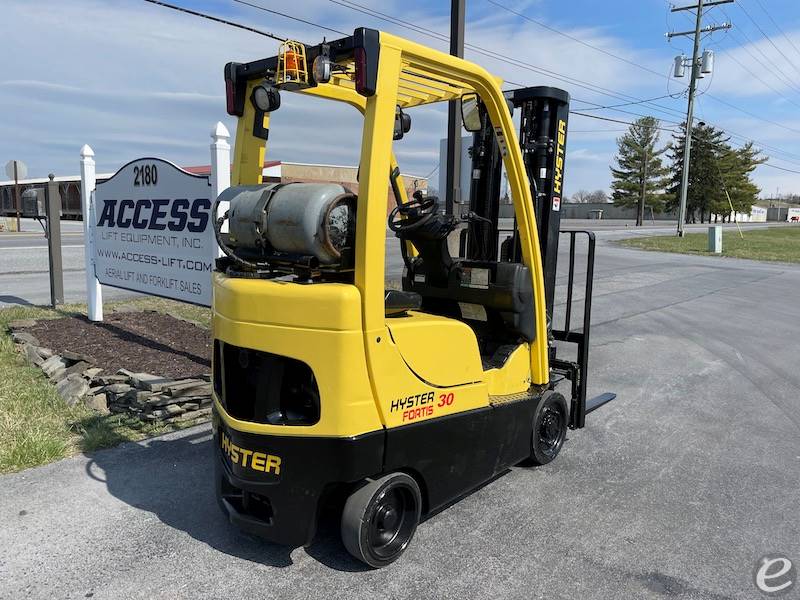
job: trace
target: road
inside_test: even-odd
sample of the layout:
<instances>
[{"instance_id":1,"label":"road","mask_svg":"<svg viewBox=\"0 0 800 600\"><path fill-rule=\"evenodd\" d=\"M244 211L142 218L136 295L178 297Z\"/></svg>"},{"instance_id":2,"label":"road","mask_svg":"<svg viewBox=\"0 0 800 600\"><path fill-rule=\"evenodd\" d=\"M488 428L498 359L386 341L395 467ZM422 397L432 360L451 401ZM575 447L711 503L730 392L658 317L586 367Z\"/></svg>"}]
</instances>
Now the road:
<instances>
[{"instance_id":1,"label":"road","mask_svg":"<svg viewBox=\"0 0 800 600\"><path fill-rule=\"evenodd\" d=\"M30 219L22 219L23 229L18 233L0 233L0 308L16 304L27 305L31 304L40 305L49 304L50 296L47 242L38 223ZM66 302L85 302L84 240L82 222L70 221L62 221L62 257L64 292ZM104 286L104 298L109 299L119 299L132 296L132 293Z\"/></svg>"},{"instance_id":2,"label":"road","mask_svg":"<svg viewBox=\"0 0 800 600\"><path fill-rule=\"evenodd\" d=\"M21 233L0 233L0 308L15 304L27 304L44 305L50 302L47 244L39 224L30 219L22 219L23 229ZM64 272L64 293L66 302L85 302L84 245L82 222L62 221L62 261ZM635 229L623 221L585 221L564 221L564 228L588 228L600 231L625 231L625 235L664 234L672 233L676 227L674 223L666 222ZM402 268L402 262L397 249L397 241L391 232L387 232L386 253L388 275L394 279L399 278ZM117 300L133 296L132 292L104 286L104 298ZM501 219L501 227L513 227L512 219ZM700 230L704 226L688 226ZM759 227L764 225L748 225L747 227Z\"/></svg>"},{"instance_id":3,"label":"road","mask_svg":"<svg viewBox=\"0 0 800 600\"><path fill-rule=\"evenodd\" d=\"M220 514L212 494L210 432L206 426L61 462L0 478L0 598L236 598L563 598L655 598L710 599L759 597L751 580L756 561L765 553L784 552L800 565L800 371L797 367L797 323L800 319L800 268L796 266L635 251L610 245L609 241L632 233L612 230L599 233L593 319L590 394L614 390L619 398L588 417L586 429L572 432L559 459L539 469L516 468L423 523L401 561L381 571L369 571L347 556L332 528L308 548L283 548L237 533ZM799 585L788 597L800 598Z\"/></svg>"}]
</instances>

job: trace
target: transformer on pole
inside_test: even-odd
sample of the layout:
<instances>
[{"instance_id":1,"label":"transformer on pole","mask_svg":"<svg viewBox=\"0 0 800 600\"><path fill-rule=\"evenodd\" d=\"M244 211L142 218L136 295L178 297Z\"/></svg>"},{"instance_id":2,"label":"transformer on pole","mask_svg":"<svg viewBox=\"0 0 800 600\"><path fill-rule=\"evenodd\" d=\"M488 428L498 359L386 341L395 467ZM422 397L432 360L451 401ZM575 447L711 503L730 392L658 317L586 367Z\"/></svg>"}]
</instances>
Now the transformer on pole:
<instances>
[{"instance_id":1,"label":"transformer on pole","mask_svg":"<svg viewBox=\"0 0 800 600\"><path fill-rule=\"evenodd\" d=\"M713 51L706 50L700 58L700 35L724 29L730 29L732 25L727 23L702 27L703 9L722 4L730 3L735 0L698 0L698 4L672 8L672 12L687 10L696 10L695 28L691 31L666 33L668 38L679 36L693 36L693 50L692 57L688 62L683 55L676 57L674 61L674 77L683 77L685 65L690 67L690 82L688 94L685 142L680 192L679 217L677 229L677 235L683 237L686 217L692 130L695 92L698 79L713 71Z\"/></svg>"}]
</instances>

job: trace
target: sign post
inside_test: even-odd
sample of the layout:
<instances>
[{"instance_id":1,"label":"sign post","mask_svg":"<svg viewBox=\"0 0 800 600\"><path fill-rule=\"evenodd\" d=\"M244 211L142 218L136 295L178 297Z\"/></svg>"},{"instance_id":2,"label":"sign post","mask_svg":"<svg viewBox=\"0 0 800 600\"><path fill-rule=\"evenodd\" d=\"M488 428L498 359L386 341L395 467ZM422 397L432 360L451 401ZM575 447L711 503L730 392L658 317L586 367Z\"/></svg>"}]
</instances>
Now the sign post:
<instances>
[{"instance_id":1,"label":"sign post","mask_svg":"<svg viewBox=\"0 0 800 600\"><path fill-rule=\"evenodd\" d=\"M61 200L58 183L54 182L54 175L50 173L46 196L46 231L48 243L49 273L50 279L51 305L54 309L59 304L63 304L64 300L60 218L61 208Z\"/></svg>"},{"instance_id":2,"label":"sign post","mask_svg":"<svg viewBox=\"0 0 800 600\"><path fill-rule=\"evenodd\" d=\"M211 154L211 182L212 204L221 192L230 187L230 152L231 148L229 143L230 135L228 130L222 122L218 122L211 134L213 142L210 146ZM229 209L229 202L220 203L218 214L214 215L215 219L223 215ZM227 220L222 227L222 232L227 232ZM218 256L222 255L221 250L218 250Z\"/></svg>"},{"instance_id":3,"label":"sign post","mask_svg":"<svg viewBox=\"0 0 800 600\"><path fill-rule=\"evenodd\" d=\"M13 178L14 183L15 206L17 225L17 232L21 231L21 223L20 214L21 210L20 205L19 179L25 179L27 175L27 168L25 164L20 161L12 160L6 164L5 169L6 173L9 178Z\"/></svg>"},{"instance_id":4,"label":"sign post","mask_svg":"<svg viewBox=\"0 0 800 600\"><path fill-rule=\"evenodd\" d=\"M211 210L213 204L210 178L186 172L170 162L157 158L141 158L128 163L106 181L97 185L93 198L93 275L99 283L129 290L207 306L211 306L211 274L217 253Z\"/></svg>"},{"instance_id":5,"label":"sign post","mask_svg":"<svg viewBox=\"0 0 800 600\"><path fill-rule=\"evenodd\" d=\"M95 242L94 233L95 229L94 196L96 184L96 176L94 156L94 152L87 144L81 148L80 170L81 174L81 194L84 231L84 242L86 273L87 303L87 315L90 321L103 321L102 288L95 274Z\"/></svg>"}]
</instances>

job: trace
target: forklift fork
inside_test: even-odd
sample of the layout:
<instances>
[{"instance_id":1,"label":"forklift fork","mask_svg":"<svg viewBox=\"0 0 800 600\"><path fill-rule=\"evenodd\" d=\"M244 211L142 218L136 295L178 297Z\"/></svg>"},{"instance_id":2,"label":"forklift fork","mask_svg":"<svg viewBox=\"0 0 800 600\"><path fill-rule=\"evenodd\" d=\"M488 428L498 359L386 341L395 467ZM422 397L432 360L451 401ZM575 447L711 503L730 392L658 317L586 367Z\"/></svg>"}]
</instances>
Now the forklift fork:
<instances>
[{"instance_id":1,"label":"forklift fork","mask_svg":"<svg viewBox=\"0 0 800 600\"><path fill-rule=\"evenodd\" d=\"M577 344L577 360L573 362L553 357L551 361L552 369L571 381L570 429L584 428L586 415L617 397L614 393L603 393L587 401L586 395L593 286L593 277L596 241L594 232L586 230L561 231L570 236L570 242L568 276L564 326L561 330L552 328L553 339L564 342ZM587 236L587 254L582 328L578 330L571 329L574 282L576 237L579 233Z\"/></svg>"}]
</instances>

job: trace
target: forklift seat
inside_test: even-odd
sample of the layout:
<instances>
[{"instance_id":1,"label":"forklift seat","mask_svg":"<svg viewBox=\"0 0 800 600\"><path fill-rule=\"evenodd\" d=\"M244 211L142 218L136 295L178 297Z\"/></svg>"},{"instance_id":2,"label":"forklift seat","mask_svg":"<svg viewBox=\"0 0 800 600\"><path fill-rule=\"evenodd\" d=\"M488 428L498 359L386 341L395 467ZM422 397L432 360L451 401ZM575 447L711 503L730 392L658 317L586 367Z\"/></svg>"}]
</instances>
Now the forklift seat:
<instances>
[{"instance_id":1,"label":"forklift seat","mask_svg":"<svg viewBox=\"0 0 800 600\"><path fill-rule=\"evenodd\" d=\"M405 291L393 289L385 290L385 316L400 316L405 314L409 310L418 310L422 304L422 298L418 293L411 291Z\"/></svg>"},{"instance_id":2,"label":"forklift seat","mask_svg":"<svg viewBox=\"0 0 800 600\"><path fill-rule=\"evenodd\" d=\"M447 281L429 283L425 271L425 261L415 262L413 270L403 277L403 288L408 292L416 292L423 300L423 306L437 306L444 302L476 304L483 306L490 320L500 323L509 332L529 342L535 340L535 319L534 300L529 269L518 263L455 259L447 270Z\"/></svg>"}]
</instances>

